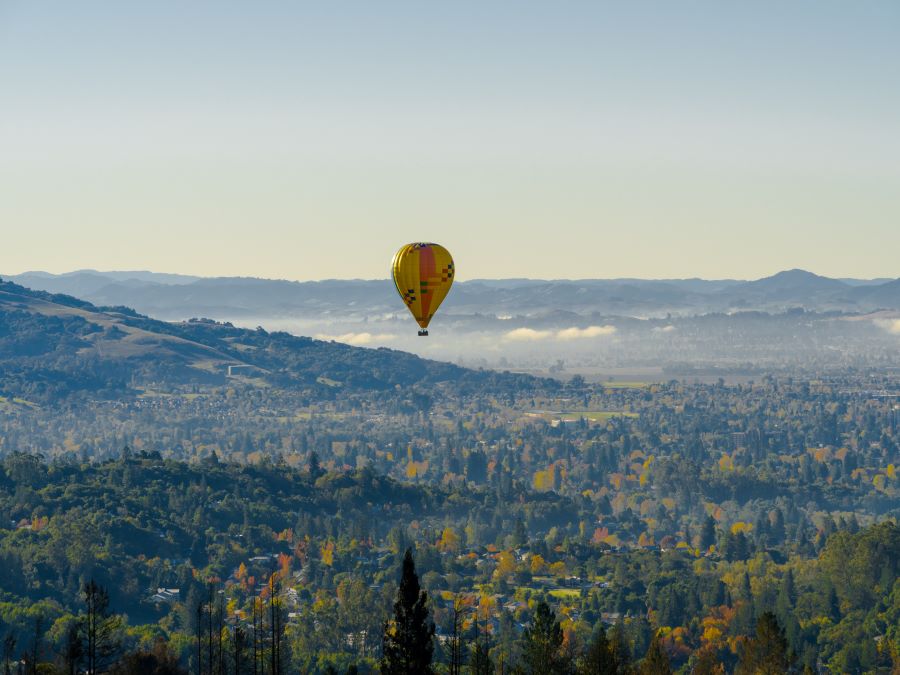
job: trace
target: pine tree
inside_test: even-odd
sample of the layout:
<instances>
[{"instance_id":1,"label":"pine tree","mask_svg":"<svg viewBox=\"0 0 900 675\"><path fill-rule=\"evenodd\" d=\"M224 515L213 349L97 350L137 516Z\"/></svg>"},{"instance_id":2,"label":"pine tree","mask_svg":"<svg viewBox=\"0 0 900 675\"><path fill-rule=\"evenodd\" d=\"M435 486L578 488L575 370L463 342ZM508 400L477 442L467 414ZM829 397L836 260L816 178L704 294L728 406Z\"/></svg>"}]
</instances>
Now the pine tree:
<instances>
[{"instance_id":1,"label":"pine tree","mask_svg":"<svg viewBox=\"0 0 900 675\"><path fill-rule=\"evenodd\" d=\"M619 675L628 675L633 672L631 661L631 650L628 639L626 635L623 623L620 618L612 630L612 635L610 639L610 648L613 655L616 669L615 672Z\"/></svg>"},{"instance_id":2,"label":"pine tree","mask_svg":"<svg viewBox=\"0 0 900 675\"><path fill-rule=\"evenodd\" d=\"M562 629L554 613L545 602L541 601L536 607L531 626L525 630L523 648L523 658L527 672L534 674L545 675L568 672L568 660L561 652L563 637Z\"/></svg>"},{"instance_id":3,"label":"pine tree","mask_svg":"<svg viewBox=\"0 0 900 675\"><path fill-rule=\"evenodd\" d=\"M663 649L657 633L654 633L653 637L638 672L642 675L672 675L671 664L668 656Z\"/></svg>"},{"instance_id":4,"label":"pine tree","mask_svg":"<svg viewBox=\"0 0 900 675\"><path fill-rule=\"evenodd\" d=\"M17 641L16 635L11 631L9 631L4 638L3 645L4 675L11 675L11 670L10 666Z\"/></svg>"},{"instance_id":5,"label":"pine tree","mask_svg":"<svg viewBox=\"0 0 900 675\"><path fill-rule=\"evenodd\" d=\"M701 532L701 541L700 539L701 548L705 550L716 543L716 521L712 516L708 516L703 525Z\"/></svg>"},{"instance_id":6,"label":"pine tree","mask_svg":"<svg viewBox=\"0 0 900 675\"><path fill-rule=\"evenodd\" d=\"M488 644L482 640L479 630L477 612L476 610L475 621L475 631L476 633L470 663L470 671L471 675L493 675L494 671L494 665L490 657Z\"/></svg>"},{"instance_id":7,"label":"pine tree","mask_svg":"<svg viewBox=\"0 0 900 675\"><path fill-rule=\"evenodd\" d=\"M711 648L705 648L695 653L696 660L691 671L692 675L724 675L725 671L724 666L719 662L713 649Z\"/></svg>"},{"instance_id":8,"label":"pine tree","mask_svg":"<svg viewBox=\"0 0 900 675\"><path fill-rule=\"evenodd\" d=\"M462 623L462 614L463 604L460 596L456 596L454 600L452 619L452 634L449 642L450 660L448 671L448 675L461 675L462 669L462 643L460 634L460 630Z\"/></svg>"},{"instance_id":9,"label":"pine tree","mask_svg":"<svg viewBox=\"0 0 900 675\"><path fill-rule=\"evenodd\" d=\"M427 592L421 591L411 551L407 549L403 560L402 575L394 608L394 618L385 624L383 634L383 654L381 662L381 672L385 675L432 675L434 671L431 665L434 647L433 640L435 628L428 616Z\"/></svg>"},{"instance_id":10,"label":"pine tree","mask_svg":"<svg viewBox=\"0 0 900 675\"><path fill-rule=\"evenodd\" d=\"M765 612L758 618L754 637L746 641L736 672L740 675L782 675L788 672L793 660L789 654L787 639L775 615L770 612Z\"/></svg>"},{"instance_id":11,"label":"pine tree","mask_svg":"<svg viewBox=\"0 0 900 675\"><path fill-rule=\"evenodd\" d=\"M321 468L320 459L317 452L313 451L310 455L309 460L309 469L310 481L313 483L326 472Z\"/></svg>"},{"instance_id":12,"label":"pine tree","mask_svg":"<svg viewBox=\"0 0 900 675\"><path fill-rule=\"evenodd\" d=\"M246 646L246 633L244 629L241 625L237 624L233 627L231 635L232 639L232 658L235 675L241 675L242 671L243 657L244 650Z\"/></svg>"},{"instance_id":13,"label":"pine tree","mask_svg":"<svg viewBox=\"0 0 900 675\"><path fill-rule=\"evenodd\" d=\"M494 665L489 653L487 646L481 642L476 642L472 652L470 667L470 671L472 675L491 675L495 672Z\"/></svg>"},{"instance_id":14,"label":"pine tree","mask_svg":"<svg viewBox=\"0 0 900 675\"><path fill-rule=\"evenodd\" d=\"M97 584L92 579L83 586L83 595L86 608L85 614L82 618L82 632L84 643L85 672L89 675L104 671L120 647L120 632L122 628L121 617L109 614L109 594L105 588Z\"/></svg>"},{"instance_id":15,"label":"pine tree","mask_svg":"<svg viewBox=\"0 0 900 675\"><path fill-rule=\"evenodd\" d=\"M585 656L581 667L579 670L580 675L616 675L617 671L615 657L604 627L601 627L596 633L595 637L591 643Z\"/></svg>"},{"instance_id":16,"label":"pine tree","mask_svg":"<svg viewBox=\"0 0 900 675\"><path fill-rule=\"evenodd\" d=\"M76 675L79 671L79 664L83 656L83 650L80 631L77 623L71 623L66 631L63 655L65 670L68 675Z\"/></svg>"},{"instance_id":17,"label":"pine tree","mask_svg":"<svg viewBox=\"0 0 900 675\"><path fill-rule=\"evenodd\" d=\"M30 675L34 675L37 671L39 660L43 650L44 632L46 628L44 616L39 613L33 617L32 630L33 629L31 650L26 656L26 667L27 671ZM91 675L95 671L89 671Z\"/></svg>"}]
</instances>

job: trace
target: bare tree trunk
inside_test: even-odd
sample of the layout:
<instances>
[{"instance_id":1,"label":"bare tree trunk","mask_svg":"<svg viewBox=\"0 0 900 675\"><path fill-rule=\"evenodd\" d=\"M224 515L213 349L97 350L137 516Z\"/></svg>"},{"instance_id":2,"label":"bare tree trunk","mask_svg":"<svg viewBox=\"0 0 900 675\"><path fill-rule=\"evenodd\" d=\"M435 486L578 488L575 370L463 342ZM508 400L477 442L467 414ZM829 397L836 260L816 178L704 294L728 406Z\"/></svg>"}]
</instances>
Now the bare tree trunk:
<instances>
[{"instance_id":1,"label":"bare tree trunk","mask_svg":"<svg viewBox=\"0 0 900 675\"><path fill-rule=\"evenodd\" d=\"M197 613L197 633L196 637L197 645L197 675L202 675L202 643L203 621L203 606L202 602L198 602L196 611Z\"/></svg>"},{"instance_id":2,"label":"bare tree trunk","mask_svg":"<svg viewBox=\"0 0 900 675\"><path fill-rule=\"evenodd\" d=\"M244 646L244 632L240 625L235 624L233 635L233 649L234 675L241 675L241 663L242 653Z\"/></svg>"},{"instance_id":3,"label":"bare tree trunk","mask_svg":"<svg viewBox=\"0 0 900 675\"><path fill-rule=\"evenodd\" d=\"M219 596L217 604L216 616L217 634L217 641L218 675L225 675L225 662L223 651L223 643L222 636L224 628L224 613L223 596Z\"/></svg>"},{"instance_id":4,"label":"bare tree trunk","mask_svg":"<svg viewBox=\"0 0 900 675\"><path fill-rule=\"evenodd\" d=\"M43 639L44 625L44 621L43 616L39 615L34 618L34 632L30 668L32 674L36 673L38 659L41 651L41 643Z\"/></svg>"},{"instance_id":5,"label":"bare tree trunk","mask_svg":"<svg viewBox=\"0 0 900 675\"><path fill-rule=\"evenodd\" d=\"M259 656L260 652L259 647L259 636L258 615L259 611L258 607L259 603L257 598L253 598L252 616L253 624L253 675L260 675L258 666L259 662Z\"/></svg>"}]
</instances>

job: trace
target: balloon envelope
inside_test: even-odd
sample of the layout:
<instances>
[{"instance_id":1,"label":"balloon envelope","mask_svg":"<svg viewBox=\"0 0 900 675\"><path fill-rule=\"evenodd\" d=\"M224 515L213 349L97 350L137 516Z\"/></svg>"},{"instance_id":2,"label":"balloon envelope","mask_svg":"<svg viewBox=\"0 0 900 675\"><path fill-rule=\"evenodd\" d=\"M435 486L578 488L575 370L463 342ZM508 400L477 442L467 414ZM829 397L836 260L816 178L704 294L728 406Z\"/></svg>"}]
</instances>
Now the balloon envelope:
<instances>
[{"instance_id":1,"label":"balloon envelope","mask_svg":"<svg viewBox=\"0 0 900 675\"><path fill-rule=\"evenodd\" d=\"M392 267L392 275L397 291L422 329L426 329L431 319L451 287L455 272L453 260L449 252L440 245L432 243L411 243L400 248L393 258Z\"/></svg>"}]
</instances>

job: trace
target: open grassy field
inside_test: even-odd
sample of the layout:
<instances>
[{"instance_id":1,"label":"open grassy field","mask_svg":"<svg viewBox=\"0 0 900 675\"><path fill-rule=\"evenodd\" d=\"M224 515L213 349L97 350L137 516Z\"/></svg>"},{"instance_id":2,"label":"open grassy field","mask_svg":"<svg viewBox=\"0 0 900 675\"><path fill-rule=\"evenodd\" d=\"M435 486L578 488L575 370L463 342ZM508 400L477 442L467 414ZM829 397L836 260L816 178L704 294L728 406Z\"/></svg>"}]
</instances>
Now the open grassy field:
<instances>
[{"instance_id":1,"label":"open grassy field","mask_svg":"<svg viewBox=\"0 0 900 675\"><path fill-rule=\"evenodd\" d=\"M580 591L576 589L558 588L556 589L551 589L548 593L550 596L559 599L574 599L580 597Z\"/></svg>"},{"instance_id":2,"label":"open grassy field","mask_svg":"<svg viewBox=\"0 0 900 675\"><path fill-rule=\"evenodd\" d=\"M638 417L637 413L617 411L583 410L562 410L558 411L537 411L525 413L529 417L538 417L548 420L561 420L567 422L571 422L576 421L582 418L592 422L604 422L614 417Z\"/></svg>"},{"instance_id":3,"label":"open grassy field","mask_svg":"<svg viewBox=\"0 0 900 675\"><path fill-rule=\"evenodd\" d=\"M634 389L641 388L648 388L652 383L639 381L607 381L601 383L603 387L607 389L626 388Z\"/></svg>"},{"instance_id":4,"label":"open grassy field","mask_svg":"<svg viewBox=\"0 0 900 675\"><path fill-rule=\"evenodd\" d=\"M11 412L17 409L21 410L27 408L39 408L35 403L19 398L11 398L0 396L0 410Z\"/></svg>"}]
</instances>

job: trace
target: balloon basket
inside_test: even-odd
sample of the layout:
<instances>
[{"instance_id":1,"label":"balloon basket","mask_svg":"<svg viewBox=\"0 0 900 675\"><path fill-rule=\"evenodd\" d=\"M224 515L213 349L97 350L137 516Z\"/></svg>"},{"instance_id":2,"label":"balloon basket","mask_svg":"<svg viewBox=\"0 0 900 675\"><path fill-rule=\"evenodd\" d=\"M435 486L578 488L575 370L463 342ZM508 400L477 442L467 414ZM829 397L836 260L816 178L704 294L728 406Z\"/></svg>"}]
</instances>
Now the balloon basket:
<instances>
[{"instance_id":1,"label":"balloon basket","mask_svg":"<svg viewBox=\"0 0 900 675\"><path fill-rule=\"evenodd\" d=\"M427 330L421 330L419 331L418 332L418 336L428 336L428 334L429 334Z\"/></svg>"}]
</instances>

